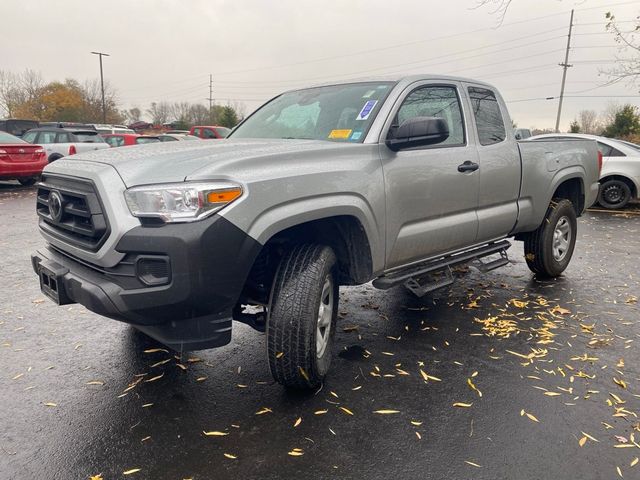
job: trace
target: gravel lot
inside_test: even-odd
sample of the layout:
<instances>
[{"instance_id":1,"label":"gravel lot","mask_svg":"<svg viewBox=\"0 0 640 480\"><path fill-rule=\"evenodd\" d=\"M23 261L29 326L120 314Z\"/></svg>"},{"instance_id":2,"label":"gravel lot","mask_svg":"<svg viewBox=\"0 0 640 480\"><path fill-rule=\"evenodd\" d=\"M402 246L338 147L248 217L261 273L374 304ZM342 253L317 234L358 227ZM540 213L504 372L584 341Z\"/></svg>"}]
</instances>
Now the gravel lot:
<instances>
[{"instance_id":1,"label":"gravel lot","mask_svg":"<svg viewBox=\"0 0 640 480\"><path fill-rule=\"evenodd\" d=\"M99 317L76 305L57 307L41 294L28 257L32 251L45 245L37 231L34 190L0 182L0 250L2 281L0 292L0 478L5 479L121 479L318 478L582 479L640 478L640 373L639 369L640 317L640 207L617 213L593 211L579 220L579 237L573 261L563 277L551 282L536 281L527 269L519 241L510 250L513 264L482 276L474 268L459 271L461 278L454 286L418 300L402 289L380 292L368 285L341 289L340 321L332 371L322 390L313 394L288 393L272 381L266 361L264 337L244 325L235 324L233 342L225 347L177 357L126 325Z\"/></svg>"}]
</instances>

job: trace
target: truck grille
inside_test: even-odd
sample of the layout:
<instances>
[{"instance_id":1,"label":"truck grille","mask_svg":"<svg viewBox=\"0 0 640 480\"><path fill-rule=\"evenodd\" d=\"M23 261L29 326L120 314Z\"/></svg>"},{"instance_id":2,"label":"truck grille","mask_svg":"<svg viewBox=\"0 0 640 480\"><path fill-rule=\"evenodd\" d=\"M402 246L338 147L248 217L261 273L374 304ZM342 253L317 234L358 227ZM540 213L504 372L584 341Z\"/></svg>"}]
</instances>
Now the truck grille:
<instances>
[{"instance_id":1,"label":"truck grille","mask_svg":"<svg viewBox=\"0 0 640 480\"><path fill-rule=\"evenodd\" d=\"M96 191L92 182L75 178L44 175L38 187L36 210L39 217L39 226L45 232L71 245L90 251L97 251L109 235L109 224Z\"/></svg>"}]
</instances>

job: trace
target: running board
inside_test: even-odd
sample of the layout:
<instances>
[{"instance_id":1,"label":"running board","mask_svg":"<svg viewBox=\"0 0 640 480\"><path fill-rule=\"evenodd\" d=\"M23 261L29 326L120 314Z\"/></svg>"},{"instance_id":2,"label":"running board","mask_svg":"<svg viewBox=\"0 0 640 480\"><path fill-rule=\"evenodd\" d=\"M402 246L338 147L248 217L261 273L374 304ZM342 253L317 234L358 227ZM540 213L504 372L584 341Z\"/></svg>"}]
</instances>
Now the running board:
<instances>
[{"instance_id":1,"label":"running board","mask_svg":"<svg viewBox=\"0 0 640 480\"><path fill-rule=\"evenodd\" d=\"M509 241L504 240L479 247L453 255L421 263L396 272L391 273L375 279L372 283L374 287L385 290L404 283L413 293L416 284L420 285L419 278L428 274L447 269L446 279L439 279L432 283L435 287L429 289L430 285L424 285L418 291L426 290L423 294L436 288L449 285L453 282L453 276L451 272L451 267L476 261L493 254L500 253L501 258L487 263L482 263L478 268L484 272L489 271L509 263L506 251L511 245Z\"/></svg>"}]
</instances>

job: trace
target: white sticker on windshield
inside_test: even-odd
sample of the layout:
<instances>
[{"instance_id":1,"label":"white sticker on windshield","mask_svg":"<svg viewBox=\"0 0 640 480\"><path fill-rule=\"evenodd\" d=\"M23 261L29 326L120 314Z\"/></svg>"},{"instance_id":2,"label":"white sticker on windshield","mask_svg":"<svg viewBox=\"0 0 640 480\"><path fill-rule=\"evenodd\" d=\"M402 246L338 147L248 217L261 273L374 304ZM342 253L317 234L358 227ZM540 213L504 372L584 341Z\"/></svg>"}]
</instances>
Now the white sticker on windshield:
<instances>
[{"instance_id":1,"label":"white sticker on windshield","mask_svg":"<svg viewBox=\"0 0 640 480\"><path fill-rule=\"evenodd\" d=\"M375 92L375 90L369 90L361 97L365 99L366 99L371 97Z\"/></svg>"},{"instance_id":2,"label":"white sticker on windshield","mask_svg":"<svg viewBox=\"0 0 640 480\"><path fill-rule=\"evenodd\" d=\"M357 117L356 120L367 120L378 102L377 100L368 100L364 105Z\"/></svg>"}]
</instances>

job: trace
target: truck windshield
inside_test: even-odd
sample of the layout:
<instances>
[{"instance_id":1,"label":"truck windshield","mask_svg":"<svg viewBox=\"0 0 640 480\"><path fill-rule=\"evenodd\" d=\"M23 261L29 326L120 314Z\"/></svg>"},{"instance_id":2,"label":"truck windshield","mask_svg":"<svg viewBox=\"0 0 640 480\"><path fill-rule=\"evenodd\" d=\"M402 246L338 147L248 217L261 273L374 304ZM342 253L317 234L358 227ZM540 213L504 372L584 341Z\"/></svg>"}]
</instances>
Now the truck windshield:
<instances>
[{"instance_id":1,"label":"truck windshield","mask_svg":"<svg viewBox=\"0 0 640 480\"><path fill-rule=\"evenodd\" d=\"M311 88L284 93L263 106L232 132L228 138L272 138L325 140L343 142L362 142L370 126L386 97L394 85L394 82L364 82Z\"/></svg>"}]
</instances>

